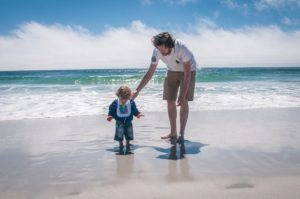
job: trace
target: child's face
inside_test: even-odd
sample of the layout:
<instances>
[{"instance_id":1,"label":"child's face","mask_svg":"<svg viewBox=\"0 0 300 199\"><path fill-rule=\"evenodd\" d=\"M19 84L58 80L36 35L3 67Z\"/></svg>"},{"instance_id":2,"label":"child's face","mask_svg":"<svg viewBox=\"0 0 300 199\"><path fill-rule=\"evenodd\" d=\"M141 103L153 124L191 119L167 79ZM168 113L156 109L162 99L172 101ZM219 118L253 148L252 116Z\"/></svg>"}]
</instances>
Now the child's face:
<instances>
[{"instance_id":1,"label":"child's face","mask_svg":"<svg viewBox=\"0 0 300 199\"><path fill-rule=\"evenodd\" d=\"M129 99L125 98L119 98L119 102L123 105L125 105Z\"/></svg>"}]
</instances>

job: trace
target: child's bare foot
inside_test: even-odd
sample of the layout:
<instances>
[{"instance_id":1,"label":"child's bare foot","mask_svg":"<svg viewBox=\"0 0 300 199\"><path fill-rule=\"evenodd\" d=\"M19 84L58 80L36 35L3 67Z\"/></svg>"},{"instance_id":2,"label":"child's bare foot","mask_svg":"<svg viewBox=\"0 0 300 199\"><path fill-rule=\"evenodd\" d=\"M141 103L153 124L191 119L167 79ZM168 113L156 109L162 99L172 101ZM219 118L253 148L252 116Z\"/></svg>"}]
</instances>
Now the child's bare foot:
<instances>
[{"instance_id":1,"label":"child's bare foot","mask_svg":"<svg viewBox=\"0 0 300 199\"><path fill-rule=\"evenodd\" d=\"M124 146L123 141L122 143L120 140L119 145L120 150L123 150Z\"/></svg>"},{"instance_id":2,"label":"child's bare foot","mask_svg":"<svg viewBox=\"0 0 300 199\"><path fill-rule=\"evenodd\" d=\"M130 142L128 141L126 141L126 151L130 151Z\"/></svg>"}]
</instances>

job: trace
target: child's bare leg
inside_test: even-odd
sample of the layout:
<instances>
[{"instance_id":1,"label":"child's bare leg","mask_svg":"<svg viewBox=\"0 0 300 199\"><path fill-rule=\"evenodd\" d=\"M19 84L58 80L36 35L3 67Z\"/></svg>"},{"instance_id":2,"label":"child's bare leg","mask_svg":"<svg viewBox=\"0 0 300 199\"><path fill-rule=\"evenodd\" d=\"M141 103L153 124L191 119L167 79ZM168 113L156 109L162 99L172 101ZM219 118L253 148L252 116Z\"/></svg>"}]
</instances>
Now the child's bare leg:
<instances>
[{"instance_id":1,"label":"child's bare leg","mask_svg":"<svg viewBox=\"0 0 300 199\"><path fill-rule=\"evenodd\" d=\"M126 140L126 150L129 151L130 151L130 141L128 140Z\"/></svg>"},{"instance_id":2,"label":"child's bare leg","mask_svg":"<svg viewBox=\"0 0 300 199\"><path fill-rule=\"evenodd\" d=\"M130 145L130 140L126 140L126 147L129 147Z\"/></svg>"},{"instance_id":3,"label":"child's bare leg","mask_svg":"<svg viewBox=\"0 0 300 199\"><path fill-rule=\"evenodd\" d=\"M119 146L121 150L124 146L123 143L123 142L124 141L119 141Z\"/></svg>"}]
</instances>

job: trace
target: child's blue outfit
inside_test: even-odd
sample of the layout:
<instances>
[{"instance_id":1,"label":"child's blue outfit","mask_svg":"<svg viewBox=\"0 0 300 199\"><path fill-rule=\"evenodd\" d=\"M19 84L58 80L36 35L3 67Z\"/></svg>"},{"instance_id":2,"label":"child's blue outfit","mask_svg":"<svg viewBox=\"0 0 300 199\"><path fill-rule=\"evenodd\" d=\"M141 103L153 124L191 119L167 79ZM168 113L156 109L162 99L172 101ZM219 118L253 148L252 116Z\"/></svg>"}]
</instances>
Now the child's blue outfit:
<instances>
[{"instance_id":1,"label":"child's blue outfit","mask_svg":"<svg viewBox=\"0 0 300 199\"><path fill-rule=\"evenodd\" d=\"M113 117L116 121L116 128L114 140L119 141L123 141L125 135L125 139L129 141L129 140L133 140L133 131L132 124L133 116L137 116L140 112L138 110L134 101L129 99L125 105L121 105L117 99L113 101L109 107L109 110L108 115Z\"/></svg>"}]
</instances>

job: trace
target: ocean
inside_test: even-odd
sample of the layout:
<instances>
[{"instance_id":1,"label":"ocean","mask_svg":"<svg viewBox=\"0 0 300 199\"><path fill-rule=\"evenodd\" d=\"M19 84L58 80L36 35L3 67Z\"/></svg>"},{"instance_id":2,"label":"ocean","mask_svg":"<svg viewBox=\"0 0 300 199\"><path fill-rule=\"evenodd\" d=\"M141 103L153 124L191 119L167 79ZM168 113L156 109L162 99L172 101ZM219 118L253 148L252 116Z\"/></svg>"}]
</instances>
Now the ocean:
<instances>
[{"instance_id":1,"label":"ocean","mask_svg":"<svg viewBox=\"0 0 300 199\"><path fill-rule=\"evenodd\" d=\"M126 84L134 90L147 70L145 69L100 69L98 70L64 70L42 71L16 71L0 72L0 120L14 120L32 118L64 117L84 115L89 115L106 114L110 103L116 98L115 93L119 86ZM300 68L286 68L203 68L197 71L195 94L194 101L190 103L190 111L209 110L220 110L270 108L300 107ZM153 78L141 92L136 101L138 108L143 112L166 112L166 102L162 100L162 90L166 69L158 68Z\"/></svg>"}]
</instances>

